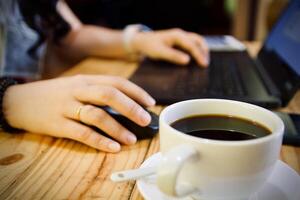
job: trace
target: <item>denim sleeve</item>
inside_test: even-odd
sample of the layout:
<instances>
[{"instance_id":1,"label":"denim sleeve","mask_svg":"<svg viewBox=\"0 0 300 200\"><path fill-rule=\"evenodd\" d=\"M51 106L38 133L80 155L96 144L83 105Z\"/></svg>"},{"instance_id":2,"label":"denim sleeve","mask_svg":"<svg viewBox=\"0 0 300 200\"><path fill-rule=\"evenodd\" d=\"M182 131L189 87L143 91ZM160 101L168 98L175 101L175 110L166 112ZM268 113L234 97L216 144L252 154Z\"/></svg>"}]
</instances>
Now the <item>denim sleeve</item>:
<instances>
[{"instance_id":1,"label":"denim sleeve","mask_svg":"<svg viewBox=\"0 0 300 200\"><path fill-rule=\"evenodd\" d=\"M5 17L6 15L4 7L4 0L0 0L0 72L2 75L2 70L4 66L4 58L5 42L6 35L5 26Z\"/></svg>"},{"instance_id":2,"label":"denim sleeve","mask_svg":"<svg viewBox=\"0 0 300 200\"><path fill-rule=\"evenodd\" d=\"M5 41L4 28L3 24L0 23L0 69L2 69L4 64L4 57Z\"/></svg>"},{"instance_id":3,"label":"denim sleeve","mask_svg":"<svg viewBox=\"0 0 300 200\"><path fill-rule=\"evenodd\" d=\"M35 44L38 39L38 36L36 32L28 27L26 23L25 23L21 14L16 0L0 0L0 26L2 30L1 39L0 41L2 45L2 58L0 74L1 76L5 76L18 77L28 79L37 79L40 74L39 61L39 57L33 57L28 54L28 50Z\"/></svg>"}]
</instances>

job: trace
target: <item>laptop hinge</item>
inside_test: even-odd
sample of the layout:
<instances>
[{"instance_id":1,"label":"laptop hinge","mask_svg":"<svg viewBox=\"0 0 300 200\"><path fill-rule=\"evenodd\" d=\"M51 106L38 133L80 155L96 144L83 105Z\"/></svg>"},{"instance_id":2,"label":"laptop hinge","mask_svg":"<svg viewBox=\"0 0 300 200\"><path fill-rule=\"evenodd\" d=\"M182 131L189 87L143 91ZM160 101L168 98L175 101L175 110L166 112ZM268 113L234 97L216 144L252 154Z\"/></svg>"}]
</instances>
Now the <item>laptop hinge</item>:
<instances>
[{"instance_id":1,"label":"laptop hinge","mask_svg":"<svg viewBox=\"0 0 300 200\"><path fill-rule=\"evenodd\" d=\"M263 83L266 87L270 95L281 98L281 94L279 89L278 89L273 81L264 68L261 62L257 59L254 61L256 65L255 69L256 68L258 72L258 73L263 81Z\"/></svg>"}]
</instances>

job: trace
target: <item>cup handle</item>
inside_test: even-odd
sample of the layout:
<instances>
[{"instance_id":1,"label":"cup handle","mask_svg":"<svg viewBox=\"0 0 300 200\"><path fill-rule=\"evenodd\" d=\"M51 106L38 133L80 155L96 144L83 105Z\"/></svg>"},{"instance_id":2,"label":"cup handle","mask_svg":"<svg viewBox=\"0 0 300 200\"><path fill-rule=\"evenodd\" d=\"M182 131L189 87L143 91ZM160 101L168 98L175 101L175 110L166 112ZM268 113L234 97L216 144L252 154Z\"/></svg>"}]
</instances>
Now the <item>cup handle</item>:
<instances>
[{"instance_id":1,"label":"cup handle","mask_svg":"<svg viewBox=\"0 0 300 200\"><path fill-rule=\"evenodd\" d=\"M186 145L181 145L172 149L164 154L160 163L158 167L157 174L157 184L160 190L166 194L172 196L178 197L182 197L192 193L195 192L196 188L192 186L189 186L181 187L180 190L176 190L176 184L177 178L183 166L188 162L194 162L198 160L199 158L197 150L194 147Z\"/></svg>"}]
</instances>

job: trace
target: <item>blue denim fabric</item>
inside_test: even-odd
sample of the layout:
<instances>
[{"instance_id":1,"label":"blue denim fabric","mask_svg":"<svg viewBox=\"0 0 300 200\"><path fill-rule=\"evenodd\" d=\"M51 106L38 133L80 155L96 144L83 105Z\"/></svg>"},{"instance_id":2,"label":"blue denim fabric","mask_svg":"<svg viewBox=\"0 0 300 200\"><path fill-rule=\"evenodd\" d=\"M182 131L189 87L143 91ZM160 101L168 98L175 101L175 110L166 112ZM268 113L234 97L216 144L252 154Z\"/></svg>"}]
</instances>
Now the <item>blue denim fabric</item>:
<instances>
[{"instance_id":1,"label":"blue denim fabric","mask_svg":"<svg viewBox=\"0 0 300 200\"><path fill-rule=\"evenodd\" d=\"M45 49L43 44L39 49L37 53L38 56L36 58L31 56L27 53L28 49L37 41L38 37L37 33L33 30L27 26L23 19L21 14L16 0L0 0L0 31L2 31L2 34L0 34L0 48L3 47L2 51L2 62L0 62L0 76L6 76L21 77L27 79L38 79L40 76L40 72L39 61Z\"/></svg>"}]
</instances>

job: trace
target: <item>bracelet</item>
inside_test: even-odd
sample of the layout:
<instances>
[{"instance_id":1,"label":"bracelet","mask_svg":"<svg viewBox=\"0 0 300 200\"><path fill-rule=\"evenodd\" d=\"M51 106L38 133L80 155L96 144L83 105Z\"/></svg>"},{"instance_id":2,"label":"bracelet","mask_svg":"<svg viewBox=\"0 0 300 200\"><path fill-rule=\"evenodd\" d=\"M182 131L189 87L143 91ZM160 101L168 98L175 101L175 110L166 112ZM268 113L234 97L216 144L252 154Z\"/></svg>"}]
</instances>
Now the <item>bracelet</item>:
<instances>
[{"instance_id":1,"label":"bracelet","mask_svg":"<svg viewBox=\"0 0 300 200\"><path fill-rule=\"evenodd\" d=\"M3 98L6 91L10 86L18 84L18 83L15 79L6 77L2 78L0 78L0 129L7 132L15 132L19 129L16 129L10 126L5 118L3 110Z\"/></svg>"},{"instance_id":2,"label":"bracelet","mask_svg":"<svg viewBox=\"0 0 300 200\"><path fill-rule=\"evenodd\" d=\"M144 25L140 24L133 24L131 25L127 25L124 30L123 33L123 45L126 52L131 56L138 57L138 52L135 52L132 47L132 41L136 33L140 32L144 32L153 31L150 28Z\"/></svg>"}]
</instances>

